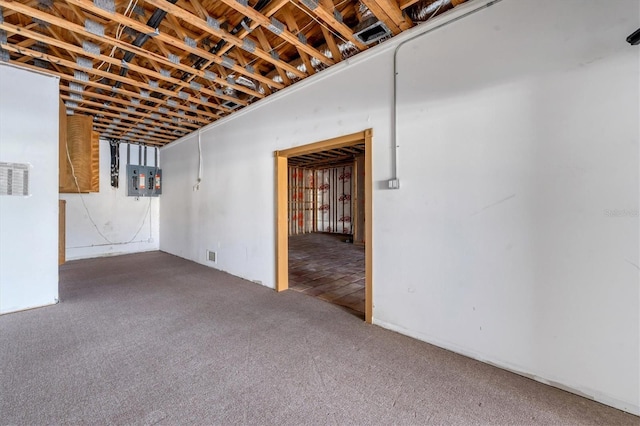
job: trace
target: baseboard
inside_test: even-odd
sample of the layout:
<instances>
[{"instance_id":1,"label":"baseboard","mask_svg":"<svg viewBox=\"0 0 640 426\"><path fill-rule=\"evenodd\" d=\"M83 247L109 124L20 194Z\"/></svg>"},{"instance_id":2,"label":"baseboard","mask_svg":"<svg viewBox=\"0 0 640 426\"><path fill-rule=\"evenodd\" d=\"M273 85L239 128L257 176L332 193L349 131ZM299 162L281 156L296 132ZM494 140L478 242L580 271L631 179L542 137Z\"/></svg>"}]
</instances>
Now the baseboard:
<instances>
[{"instance_id":1,"label":"baseboard","mask_svg":"<svg viewBox=\"0 0 640 426\"><path fill-rule=\"evenodd\" d=\"M150 252L160 250L156 246L155 248L151 247L152 248L145 248L140 250L122 251L98 251L91 253L84 252L80 254L71 254L70 251L74 249L67 249L66 262L77 260L90 259L104 257L118 256L132 254Z\"/></svg>"}]
</instances>

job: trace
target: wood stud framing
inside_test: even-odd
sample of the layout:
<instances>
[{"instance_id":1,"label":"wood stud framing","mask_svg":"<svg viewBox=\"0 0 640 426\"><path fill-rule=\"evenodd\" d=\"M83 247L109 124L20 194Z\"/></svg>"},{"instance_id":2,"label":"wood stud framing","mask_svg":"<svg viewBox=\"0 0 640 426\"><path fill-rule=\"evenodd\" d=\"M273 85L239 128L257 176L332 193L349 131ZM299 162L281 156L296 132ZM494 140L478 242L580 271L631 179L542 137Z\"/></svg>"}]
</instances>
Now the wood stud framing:
<instances>
[{"instance_id":1,"label":"wood stud framing","mask_svg":"<svg viewBox=\"0 0 640 426\"><path fill-rule=\"evenodd\" d=\"M354 34L353 28L359 23L356 13L358 0L335 2L331 0L139 0L133 9L127 0L115 0L115 12L102 9L93 0L0 0L1 56L24 67L58 75L61 80L60 93L68 111L93 116L94 129L105 138L150 145L161 146L242 108L342 60L341 44L346 43L356 52L368 48ZM414 4L415 0L360 0L395 34L414 26L402 10Z\"/></svg>"}]
</instances>

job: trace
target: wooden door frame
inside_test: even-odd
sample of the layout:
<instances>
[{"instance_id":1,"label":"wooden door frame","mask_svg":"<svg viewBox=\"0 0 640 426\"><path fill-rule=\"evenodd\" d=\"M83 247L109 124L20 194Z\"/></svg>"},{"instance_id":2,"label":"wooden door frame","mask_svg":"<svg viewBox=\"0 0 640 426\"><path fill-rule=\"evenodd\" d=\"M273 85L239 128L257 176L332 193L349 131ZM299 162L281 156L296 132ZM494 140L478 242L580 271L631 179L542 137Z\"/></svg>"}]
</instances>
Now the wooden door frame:
<instances>
[{"instance_id":1,"label":"wooden door frame","mask_svg":"<svg viewBox=\"0 0 640 426\"><path fill-rule=\"evenodd\" d=\"M364 169L365 179L365 319L366 323L372 323L373 313L373 300L372 296L373 282L372 265L373 255L373 214L372 201L373 184L372 161L372 142L373 132L371 128L360 132L285 150L275 151L276 189L276 291L280 292L288 289L288 161L289 157L314 153L364 143L365 147L365 165Z\"/></svg>"}]
</instances>

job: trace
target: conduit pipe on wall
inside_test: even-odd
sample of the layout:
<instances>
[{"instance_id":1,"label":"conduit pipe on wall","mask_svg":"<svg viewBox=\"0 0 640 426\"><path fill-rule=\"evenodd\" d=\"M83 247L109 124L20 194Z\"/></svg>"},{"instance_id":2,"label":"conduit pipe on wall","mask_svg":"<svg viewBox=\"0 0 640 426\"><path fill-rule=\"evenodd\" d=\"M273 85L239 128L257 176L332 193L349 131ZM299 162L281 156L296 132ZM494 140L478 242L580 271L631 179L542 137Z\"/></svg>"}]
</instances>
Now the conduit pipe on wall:
<instances>
[{"instance_id":1,"label":"conduit pipe on wall","mask_svg":"<svg viewBox=\"0 0 640 426\"><path fill-rule=\"evenodd\" d=\"M201 133L201 129L198 129L197 137L198 147L198 172L196 181L193 187L194 192L199 190L200 188L200 184L202 181L202 173L203 169L202 160L202 154Z\"/></svg>"},{"instance_id":2,"label":"conduit pipe on wall","mask_svg":"<svg viewBox=\"0 0 640 426\"><path fill-rule=\"evenodd\" d=\"M403 41L396 46L393 56L393 92L392 101L393 105L392 110L392 141L393 145L392 154L392 177L388 182L388 189L399 189L398 158L399 145L398 141L397 118L397 111L398 107L397 103L398 81L398 65L397 57L400 50L404 45L443 27L473 14L493 5L503 0L495 0L489 2L482 6L444 22L425 31L415 35ZM460 4L458 2L453 4Z\"/></svg>"}]
</instances>

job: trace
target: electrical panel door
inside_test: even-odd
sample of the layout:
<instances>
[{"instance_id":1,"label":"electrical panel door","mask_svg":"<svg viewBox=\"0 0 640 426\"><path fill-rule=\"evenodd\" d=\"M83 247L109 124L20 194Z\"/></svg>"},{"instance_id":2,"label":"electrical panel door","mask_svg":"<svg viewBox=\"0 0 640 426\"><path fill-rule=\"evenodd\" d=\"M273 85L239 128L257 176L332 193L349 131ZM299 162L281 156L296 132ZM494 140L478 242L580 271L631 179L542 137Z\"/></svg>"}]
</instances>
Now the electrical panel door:
<instances>
[{"instance_id":1,"label":"electrical panel door","mask_svg":"<svg viewBox=\"0 0 640 426\"><path fill-rule=\"evenodd\" d=\"M162 169L151 166L129 165L127 167L127 196L146 197L150 197L159 196L162 192Z\"/></svg>"}]
</instances>

